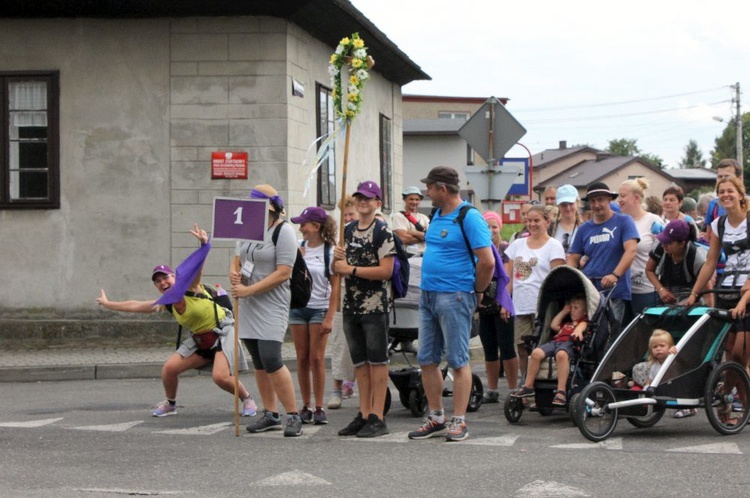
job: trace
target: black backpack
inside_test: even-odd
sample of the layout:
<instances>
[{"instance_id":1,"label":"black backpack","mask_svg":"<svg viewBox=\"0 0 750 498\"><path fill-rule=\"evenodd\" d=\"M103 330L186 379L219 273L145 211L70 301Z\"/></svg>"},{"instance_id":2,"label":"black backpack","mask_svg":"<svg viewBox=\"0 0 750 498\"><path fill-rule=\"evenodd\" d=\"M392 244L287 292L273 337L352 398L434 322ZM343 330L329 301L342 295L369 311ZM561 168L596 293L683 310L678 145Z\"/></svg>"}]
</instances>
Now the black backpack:
<instances>
[{"instance_id":1,"label":"black backpack","mask_svg":"<svg viewBox=\"0 0 750 498\"><path fill-rule=\"evenodd\" d=\"M312 278L310 274L301 251L297 247L297 253L290 280L291 298L290 309L301 308L307 306L312 292ZM275 246L278 240L280 229L284 222L281 222L275 229L272 236L272 241Z\"/></svg>"},{"instance_id":2,"label":"black backpack","mask_svg":"<svg viewBox=\"0 0 750 498\"><path fill-rule=\"evenodd\" d=\"M396 251L391 279L392 297L396 299L405 297L408 291L410 272L409 256L400 238L393 232L394 244ZM373 240L376 247L380 247L386 235L383 229L388 226L384 221L376 220L373 232ZM358 222L354 221L348 224L345 228L345 239L350 240Z\"/></svg>"}]
</instances>

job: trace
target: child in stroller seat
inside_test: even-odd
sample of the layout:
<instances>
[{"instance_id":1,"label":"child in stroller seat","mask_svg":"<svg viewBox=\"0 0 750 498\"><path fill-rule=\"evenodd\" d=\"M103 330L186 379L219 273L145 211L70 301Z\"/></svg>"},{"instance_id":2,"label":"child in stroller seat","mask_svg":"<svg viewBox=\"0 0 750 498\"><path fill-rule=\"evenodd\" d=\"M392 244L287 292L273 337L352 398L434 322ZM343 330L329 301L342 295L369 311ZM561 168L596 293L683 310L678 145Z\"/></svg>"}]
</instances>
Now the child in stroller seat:
<instances>
[{"instance_id":1,"label":"child in stroller seat","mask_svg":"<svg viewBox=\"0 0 750 498\"><path fill-rule=\"evenodd\" d=\"M552 340L541 345L533 350L529 359L527 375L523 386L510 395L520 398L533 397L535 392L533 387L542 362L544 359L554 356L557 364L557 387L552 404L556 406L565 406L567 402L566 388L570 371L570 363L577 355L575 341L582 341L584 332L588 324L585 296L577 295L572 298L551 321L550 327L556 334ZM563 322L566 317L569 317L569 321Z\"/></svg>"}]
</instances>

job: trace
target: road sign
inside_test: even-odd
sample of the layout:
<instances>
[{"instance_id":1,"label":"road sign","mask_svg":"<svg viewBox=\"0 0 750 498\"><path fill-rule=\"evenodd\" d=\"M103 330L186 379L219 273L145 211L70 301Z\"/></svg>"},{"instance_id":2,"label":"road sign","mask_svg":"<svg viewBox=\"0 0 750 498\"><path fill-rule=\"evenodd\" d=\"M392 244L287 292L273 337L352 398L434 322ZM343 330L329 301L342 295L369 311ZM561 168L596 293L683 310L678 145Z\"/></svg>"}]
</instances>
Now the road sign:
<instances>
[{"instance_id":1,"label":"road sign","mask_svg":"<svg viewBox=\"0 0 750 498\"><path fill-rule=\"evenodd\" d=\"M482 106L459 130L459 135L483 158L489 163L500 158L526 134L526 130L505 108L498 99L491 97ZM489 136L493 137L491 142Z\"/></svg>"},{"instance_id":2,"label":"road sign","mask_svg":"<svg viewBox=\"0 0 750 498\"><path fill-rule=\"evenodd\" d=\"M242 240L256 242L267 242L268 237L266 228L269 212L267 199L214 198L213 229L212 236L213 240Z\"/></svg>"}]
</instances>

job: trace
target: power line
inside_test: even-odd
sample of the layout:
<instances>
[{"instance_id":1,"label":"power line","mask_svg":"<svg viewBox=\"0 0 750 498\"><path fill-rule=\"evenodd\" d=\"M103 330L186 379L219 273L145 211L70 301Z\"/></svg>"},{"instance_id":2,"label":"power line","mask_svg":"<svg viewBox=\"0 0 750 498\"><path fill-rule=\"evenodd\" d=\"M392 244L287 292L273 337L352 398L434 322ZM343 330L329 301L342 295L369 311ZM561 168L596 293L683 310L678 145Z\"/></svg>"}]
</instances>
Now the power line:
<instances>
[{"instance_id":1,"label":"power line","mask_svg":"<svg viewBox=\"0 0 750 498\"><path fill-rule=\"evenodd\" d=\"M599 116L564 118L553 118L538 120L523 120L524 124L538 124L562 122L583 121L589 121L625 117L664 113L675 112L702 107L706 105L711 106L728 102L728 100L724 100L707 104L698 104L691 106L650 111L646 111L631 113L618 114Z\"/></svg>"},{"instance_id":2,"label":"power line","mask_svg":"<svg viewBox=\"0 0 750 498\"><path fill-rule=\"evenodd\" d=\"M577 105L563 106L540 108L514 109L514 112L541 112L576 109L602 107L622 105L645 102L656 101L704 93L714 92L720 90L724 90L726 86L683 93L657 97L622 101L617 101L608 103L604 103Z\"/></svg>"}]
</instances>

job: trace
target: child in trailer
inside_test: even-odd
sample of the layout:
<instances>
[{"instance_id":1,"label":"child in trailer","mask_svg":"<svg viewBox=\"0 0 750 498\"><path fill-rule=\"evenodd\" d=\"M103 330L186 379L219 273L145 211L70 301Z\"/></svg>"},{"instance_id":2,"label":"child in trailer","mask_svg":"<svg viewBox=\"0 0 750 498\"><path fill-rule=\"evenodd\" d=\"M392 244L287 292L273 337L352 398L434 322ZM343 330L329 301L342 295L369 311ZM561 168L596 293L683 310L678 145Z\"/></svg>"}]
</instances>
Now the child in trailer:
<instances>
[{"instance_id":1,"label":"child in trailer","mask_svg":"<svg viewBox=\"0 0 750 498\"><path fill-rule=\"evenodd\" d=\"M554 356L557 364L557 377L558 385L552 403L556 406L565 406L567 402L566 387L570 372L570 361L576 357L575 340L582 341L588 322L586 307L586 298L582 296L574 296L551 321L550 327L556 334L552 341L543 344L533 350L529 359L528 370L524 385L514 392L511 396L522 398L535 396L534 384L543 360ZM562 322L568 316L568 321Z\"/></svg>"}]
</instances>

